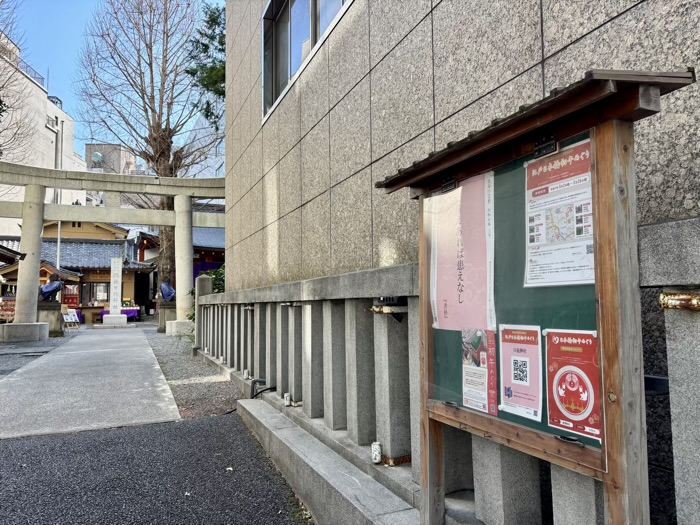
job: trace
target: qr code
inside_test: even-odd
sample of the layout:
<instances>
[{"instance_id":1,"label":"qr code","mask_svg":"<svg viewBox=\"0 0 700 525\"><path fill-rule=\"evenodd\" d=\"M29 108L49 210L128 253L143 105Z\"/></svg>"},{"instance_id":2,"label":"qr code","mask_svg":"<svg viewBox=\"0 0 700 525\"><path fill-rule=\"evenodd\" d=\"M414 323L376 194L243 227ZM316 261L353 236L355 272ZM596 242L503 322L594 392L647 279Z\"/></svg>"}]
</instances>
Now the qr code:
<instances>
[{"instance_id":1,"label":"qr code","mask_svg":"<svg viewBox=\"0 0 700 525\"><path fill-rule=\"evenodd\" d=\"M512 358L512 382L517 383L529 385L529 359L522 359Z\"/></svg>"},{"instance_id":2,"label":"qr code","mask_svg":"<svg viewBox=\"0 0 700 525\"><path fill-rule=\"evenodd\" d=\"M586 246L586 254L589 255L594 253L593 248L593 244L589 244L587 245Z\"/></svg>"}]
</instances>

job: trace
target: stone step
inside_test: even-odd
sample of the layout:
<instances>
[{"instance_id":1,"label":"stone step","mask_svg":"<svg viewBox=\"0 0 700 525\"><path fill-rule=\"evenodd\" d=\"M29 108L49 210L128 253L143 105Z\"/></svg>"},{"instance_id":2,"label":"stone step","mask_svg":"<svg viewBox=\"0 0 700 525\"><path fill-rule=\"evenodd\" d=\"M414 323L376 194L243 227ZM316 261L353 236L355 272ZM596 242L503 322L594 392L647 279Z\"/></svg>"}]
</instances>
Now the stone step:
<instances>
[{"instance_id":1,"label":"stone step","mask_svg":"<svg viewBox=\"0 0 700 525\"><path fill-rule=\"evenodd\" d=\"M238 413L260 442L267 453L297 494L307 506L319 525L417 525L420 521L419 512L392 492L306 432L284 415L262 400L240 400L238 404Z\"/></svg>"}]
</instances>

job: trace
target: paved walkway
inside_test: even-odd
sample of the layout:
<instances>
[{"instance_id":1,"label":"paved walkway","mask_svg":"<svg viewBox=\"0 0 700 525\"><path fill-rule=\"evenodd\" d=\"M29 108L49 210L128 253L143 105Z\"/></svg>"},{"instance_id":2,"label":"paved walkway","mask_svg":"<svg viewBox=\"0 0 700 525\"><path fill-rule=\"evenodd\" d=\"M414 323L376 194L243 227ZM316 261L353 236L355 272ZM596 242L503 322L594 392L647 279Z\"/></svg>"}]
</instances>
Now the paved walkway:
<instances>
[{"instance_id":1,"label":"paved walkway","mask_svg":"<svg viewBox=\"0 0 700 525\"><path fill-rule=\"evenodd\" d=\"M180 416L174 399L146 337L140 328L106 330L86 330L53 351L0 379L0 438L71 432L179 420Z\"/></svg>"},{"instance_id":2,"label":"paved walkway","mask_svg":"<svg viewBox=\"0 0 700 525\"><path fill-rule=\"evenodd\" d=\"M167 423L74 433L0 440L0 525L301 525L300 512L292 491L237 415L233 414Z\"/></svg>"}]
</instances>

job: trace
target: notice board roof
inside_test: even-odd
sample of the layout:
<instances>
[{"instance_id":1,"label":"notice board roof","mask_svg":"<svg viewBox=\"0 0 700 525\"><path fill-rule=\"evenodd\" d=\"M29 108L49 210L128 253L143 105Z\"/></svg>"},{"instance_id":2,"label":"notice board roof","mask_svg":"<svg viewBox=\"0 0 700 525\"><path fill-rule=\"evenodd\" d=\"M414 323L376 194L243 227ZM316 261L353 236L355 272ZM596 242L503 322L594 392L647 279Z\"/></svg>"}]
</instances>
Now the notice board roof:
<instances>
[{"instance_id":1,"label":"notice board roof","mask_svg":"<svg viewBox=\"0 0 700 525\"><path fill-rule=\"evenodd\" d=\"M503 119L497 119L484 129L470 132L463 140L449 143L446 148L429 154L427 158L414 162L412 166L400 170L396 174L376 183L376 187L383 188L390 193L405 187L423 187L436 186L453 176L455 171L468 163L472 173L489 170L498 165L534 152L538 144L550 138L558 140L590 128L601 122L614 119L636 121L659 112L661 96L695 82L695 70L689 67L686 71L666 72L605 70L592 70L586 73L583 79L564 88L552 90L549 96L530 105L521 106L517 112Z\"/></svg>"}]
</instances>

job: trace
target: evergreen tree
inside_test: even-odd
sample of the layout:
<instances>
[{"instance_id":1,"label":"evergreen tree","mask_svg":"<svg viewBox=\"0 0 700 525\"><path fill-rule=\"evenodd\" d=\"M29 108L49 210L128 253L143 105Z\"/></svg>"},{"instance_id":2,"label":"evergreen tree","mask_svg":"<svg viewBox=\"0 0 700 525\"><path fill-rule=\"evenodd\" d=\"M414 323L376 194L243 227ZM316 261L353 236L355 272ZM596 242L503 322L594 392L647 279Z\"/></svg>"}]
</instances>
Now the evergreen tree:
<instances>
[{"instance_id":1,"label":"evergreen tree","mask_svg":"<svg viewBox=\"0 0 700 525\"><path fill-rule=\"evenodd\" d=\"M208 95L198 103L199 108L210 123L218 130L220 119L222 115L225 92L225 61L226 45L225 24L226 18L224 6L215 6L204 4L203 11L203 21L195 36L190 41L190 54L191 66L185 71L193 77L195 83Z\"/></svg>"}]
</instances>

